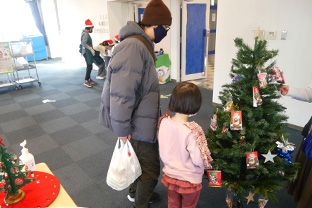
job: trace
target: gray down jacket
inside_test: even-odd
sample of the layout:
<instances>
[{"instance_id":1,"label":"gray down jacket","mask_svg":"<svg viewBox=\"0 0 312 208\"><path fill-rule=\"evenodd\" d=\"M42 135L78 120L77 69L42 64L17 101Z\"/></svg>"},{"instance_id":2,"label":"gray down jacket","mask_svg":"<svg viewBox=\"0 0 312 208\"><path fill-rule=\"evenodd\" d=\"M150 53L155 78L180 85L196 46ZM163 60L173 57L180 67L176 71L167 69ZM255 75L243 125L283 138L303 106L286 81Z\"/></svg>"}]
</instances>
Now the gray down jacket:
<instances>
[{"instance_id":1,"label":"gray down jacket","mask_svg":"<svg viewBox=\"0 0 312 208\"><path fill-rule=\"evenodd\" d=\"M130 21L120 31L119 35L121 42L114 50L108 68L107 78L104 85L101 98L101 102L99 118L99 122L106 127L111 129L117 137L123 137L131 135L131 139L153 143L156 143L156 134L159 115L159 90L158 77L156 72L154 60L145 45L139 40L135 38L124 39L129 36L136 35L140 35L146 38L151 45L154 46L151 40L137 23Z\"/></svg>"}]
</instances>

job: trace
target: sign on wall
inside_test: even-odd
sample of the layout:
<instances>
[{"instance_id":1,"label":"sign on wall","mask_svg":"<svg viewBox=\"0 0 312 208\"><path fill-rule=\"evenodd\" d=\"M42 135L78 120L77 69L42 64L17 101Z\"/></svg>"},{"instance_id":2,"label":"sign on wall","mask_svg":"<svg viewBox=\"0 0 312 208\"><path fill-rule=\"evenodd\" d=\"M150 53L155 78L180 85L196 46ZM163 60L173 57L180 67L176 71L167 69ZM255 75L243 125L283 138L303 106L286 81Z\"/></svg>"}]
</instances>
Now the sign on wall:
<instances>
[{"instance_id":1,"label":"sign on wall","mask_svg":"<svg viewBox=\"0 0 312 208\"><path fill-rule=\"evenodd\" d=\"M9 73L15 72L14 71L14 63L13 61L12 54L9 42L0 42L0 74Z\"/></svg>"}]
</instances>

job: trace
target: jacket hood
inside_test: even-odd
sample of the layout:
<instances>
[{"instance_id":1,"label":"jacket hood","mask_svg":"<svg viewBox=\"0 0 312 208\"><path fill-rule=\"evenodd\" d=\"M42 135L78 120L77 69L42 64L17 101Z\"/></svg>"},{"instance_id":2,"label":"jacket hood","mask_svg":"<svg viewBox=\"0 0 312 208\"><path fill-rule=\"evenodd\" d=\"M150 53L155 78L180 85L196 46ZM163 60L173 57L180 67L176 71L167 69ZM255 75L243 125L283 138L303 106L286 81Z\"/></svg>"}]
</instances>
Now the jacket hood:
<instances>
[{"instance_id":1,"label":"jacket hood","mask_svg":"<svg viewBox=\"0 0 312 208\"><path fill-rule=\"evenodd\" d=\"M120 41L121 41L129 36L136 35L140 35L146 38L151 45L153 46L153 41L152 43L151 39L137 23L133 21L128 21L126 25L120 29L119 35Z\"/></svg>"}]
</instances>

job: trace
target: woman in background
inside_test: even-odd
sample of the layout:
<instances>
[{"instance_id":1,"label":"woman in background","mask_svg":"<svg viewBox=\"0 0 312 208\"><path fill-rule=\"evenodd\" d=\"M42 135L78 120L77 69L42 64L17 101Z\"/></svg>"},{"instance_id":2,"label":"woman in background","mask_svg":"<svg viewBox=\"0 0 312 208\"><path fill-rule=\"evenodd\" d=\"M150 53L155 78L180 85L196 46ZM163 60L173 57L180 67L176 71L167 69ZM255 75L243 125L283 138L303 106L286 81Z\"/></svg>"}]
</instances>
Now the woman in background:
<instances>
[{"instance_id":1,"label":"woman in background","mask_svg":"<svg viewBox=\"0 0 312 208\"><path fill-rule=\"evenodd\" d=\"M312 159L309 159L302 150L302 145L304 140L309 134L312 128L312 117L303 129L302 134L304 138L301 143L299 150L295 158L295 162L300 163L301 167L297 175L297 178L292 183L288 184L288 194L293 195L293 201L298 203L297 208L305 208L312 207ZM312 102L312 81L307 88L297 88L285 85L280 88L282 95L290 96L294 99L306 102Z\"/></svg>"},{"instance_id":2,"label":"woman in background","mask_svg":"<svg viewBox=\"0 0 312 208\"><path fill-rule=\"evenodd\" d=\"M109 61L111 57L111 50L114 45L112 40L106 40L104 41L94 48L94 50L99 52L100 56L104 59L104 62L103 67L101 64L99 67L98 73L96 79L104 79L106 76L106 72Z\"/></svg>"}]
</instances>

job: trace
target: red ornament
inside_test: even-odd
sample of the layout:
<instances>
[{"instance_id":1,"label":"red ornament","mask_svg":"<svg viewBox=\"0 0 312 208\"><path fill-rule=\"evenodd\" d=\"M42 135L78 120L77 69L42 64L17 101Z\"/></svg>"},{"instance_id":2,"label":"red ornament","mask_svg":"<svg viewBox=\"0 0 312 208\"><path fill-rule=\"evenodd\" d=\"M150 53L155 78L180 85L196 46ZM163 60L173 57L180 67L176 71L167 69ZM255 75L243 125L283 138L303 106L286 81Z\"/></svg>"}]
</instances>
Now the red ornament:
<instances>
[{"instance_id":1,"label":"red ornament","mask_svg":"<svg viewBox=\"0 0 312 208\"><path fill-rule=\"evenodd\" d=\"M22 182L24 182L22 178L19 178L15 179L15 184L20 185L24 183Z\"/></svg>"},{"instance_id":2,"label":"red ornament","mask_svg":"<svg viewBox=\"0 0 312 208\"><path fill-rule=\"evenodd\" d=\"M18 168L17 167L13 167L9 170L13 173L14 173L18 172Z\"/></svg>"}]
</instances>

